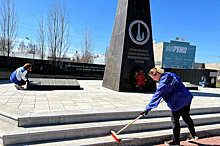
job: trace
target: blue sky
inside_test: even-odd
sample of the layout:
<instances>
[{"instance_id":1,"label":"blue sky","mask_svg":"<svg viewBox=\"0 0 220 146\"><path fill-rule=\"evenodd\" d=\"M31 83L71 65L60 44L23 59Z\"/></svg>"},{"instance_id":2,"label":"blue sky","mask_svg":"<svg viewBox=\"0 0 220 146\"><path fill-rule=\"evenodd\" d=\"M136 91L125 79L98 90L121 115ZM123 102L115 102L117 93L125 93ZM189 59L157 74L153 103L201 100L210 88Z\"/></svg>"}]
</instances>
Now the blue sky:
<instances>
[{"instance_id":1,"label":"blue sky","mask_svg":"<svg viewBox=\"0 0 220 146\"><path fill-rule=\"evenodd\" d=\"M175 39L177 37L185 38L185 41L196 46L196 62L205 63L220 63L220 30L219 26L220 20L220 0L150 0L151 8L151 15L153 39L156 43L163 42L168 42ZM117 7L118 0L66 0L67 10L70 17L71 37L71 46L68 52L69 54L74 53L76 49L80 52L81 48L81 44L86 26L91 30L94 46L94 54L104 54L106 47L110 45L111 36ZM53 0L15 0L18 11L20 32L18 37L19 39L18 44L22 39L26 43L30 43L25 38L26 36L35 42L37 37L38 21L43 13L45 19L47 17L48 9Z\"/></svg>"}]
</instances>

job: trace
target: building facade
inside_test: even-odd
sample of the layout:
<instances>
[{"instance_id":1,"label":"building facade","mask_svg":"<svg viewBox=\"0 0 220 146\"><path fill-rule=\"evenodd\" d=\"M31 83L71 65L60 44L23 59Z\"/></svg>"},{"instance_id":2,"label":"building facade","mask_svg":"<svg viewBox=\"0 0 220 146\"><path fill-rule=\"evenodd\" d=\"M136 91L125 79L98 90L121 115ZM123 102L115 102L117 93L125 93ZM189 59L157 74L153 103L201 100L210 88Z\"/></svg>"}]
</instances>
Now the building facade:
<instances>
[{"instance_id":1,"label":"building facade","mask_svg":"<svg viewBox=\"0 0 220 146\"><path fill-rule=\"evenodd\" d=\"M163 42L154 44L153 49L154 47L154 53L155 65L164 68L179 68L192 69L194 68L195 58L196 46L190 45L191 44L187 42L175 41L171 40L170 42Z\"/></svg>"}]
</instances>

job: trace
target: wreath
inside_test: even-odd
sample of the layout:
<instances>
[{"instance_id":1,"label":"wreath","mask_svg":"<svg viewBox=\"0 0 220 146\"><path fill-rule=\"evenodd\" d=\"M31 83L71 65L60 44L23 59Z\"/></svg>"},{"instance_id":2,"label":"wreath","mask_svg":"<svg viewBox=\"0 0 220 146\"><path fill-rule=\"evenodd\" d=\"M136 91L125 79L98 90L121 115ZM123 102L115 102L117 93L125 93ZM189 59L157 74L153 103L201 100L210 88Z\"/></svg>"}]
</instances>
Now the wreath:
<instances>
[{"instance_id":1,"label":"wreath","mask_svg":"<svg viewBox=\"0 0 220 146\"><path fill-rule=\"evenodd\" d=\"M139 69L135 72L134 77L134 85L137 89L138 87L140 91L142 88L143 87L147 84L146 80L147 81L144 71L141 69Z\"/></svg>"}]
</instances>

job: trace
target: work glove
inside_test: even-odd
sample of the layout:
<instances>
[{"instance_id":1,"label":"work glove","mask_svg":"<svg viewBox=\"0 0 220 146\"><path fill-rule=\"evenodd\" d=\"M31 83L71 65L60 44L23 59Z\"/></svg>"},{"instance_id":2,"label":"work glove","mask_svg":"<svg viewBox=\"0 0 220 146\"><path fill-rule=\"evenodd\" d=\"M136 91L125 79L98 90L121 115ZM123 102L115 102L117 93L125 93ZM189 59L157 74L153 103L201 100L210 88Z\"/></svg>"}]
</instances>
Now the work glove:
<instances>
[{"instance_id":1,"label":"work glove","mask_svg":"<svg viewBox=\"0 0 220 146\"><path fill-rule=\"evenodd\" d=\"M145 110L141 112L140 115L144 115L143 116L148 114L149 110Z\"/></svg>"}]
</instances>

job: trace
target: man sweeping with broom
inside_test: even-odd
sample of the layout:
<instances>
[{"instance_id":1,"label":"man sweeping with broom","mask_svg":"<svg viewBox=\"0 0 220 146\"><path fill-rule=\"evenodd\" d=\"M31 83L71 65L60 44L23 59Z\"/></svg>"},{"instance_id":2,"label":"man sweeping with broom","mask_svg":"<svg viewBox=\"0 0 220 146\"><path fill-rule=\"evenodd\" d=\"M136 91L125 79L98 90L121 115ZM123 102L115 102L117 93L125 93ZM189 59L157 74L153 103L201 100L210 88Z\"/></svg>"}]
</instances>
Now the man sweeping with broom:
<instances>
[{"instance_id":1,"label":"man sweeping with broom","mask_svg":"<svg viewBox=\"0 0 220 146\"><path fill-rule=\"evenodd\" d=\"M163 99L167 104L171 111L171 117L173 132L173 139L169 141L165 141L164 143L168 145L180 145L180 126L179 119L181 115L183 117L182 118L187 125L190 132L190 134L188 138L187 137L187 141L190 141L198 139L196 135L193 121L190 116L190 107L193 96L189 91L184 85L180 79L179 77L172 73L168 72L164 73L164 70L159 68L154 68L152 69L151 69L148 75L155 81L158 81L159 83L158 87L150 102L146 107L144 111L139 114L142 115L147 115L148 112L152 109L156 108L160 102L161 99L164 98Z\"/></svg>"}]
</instances>

